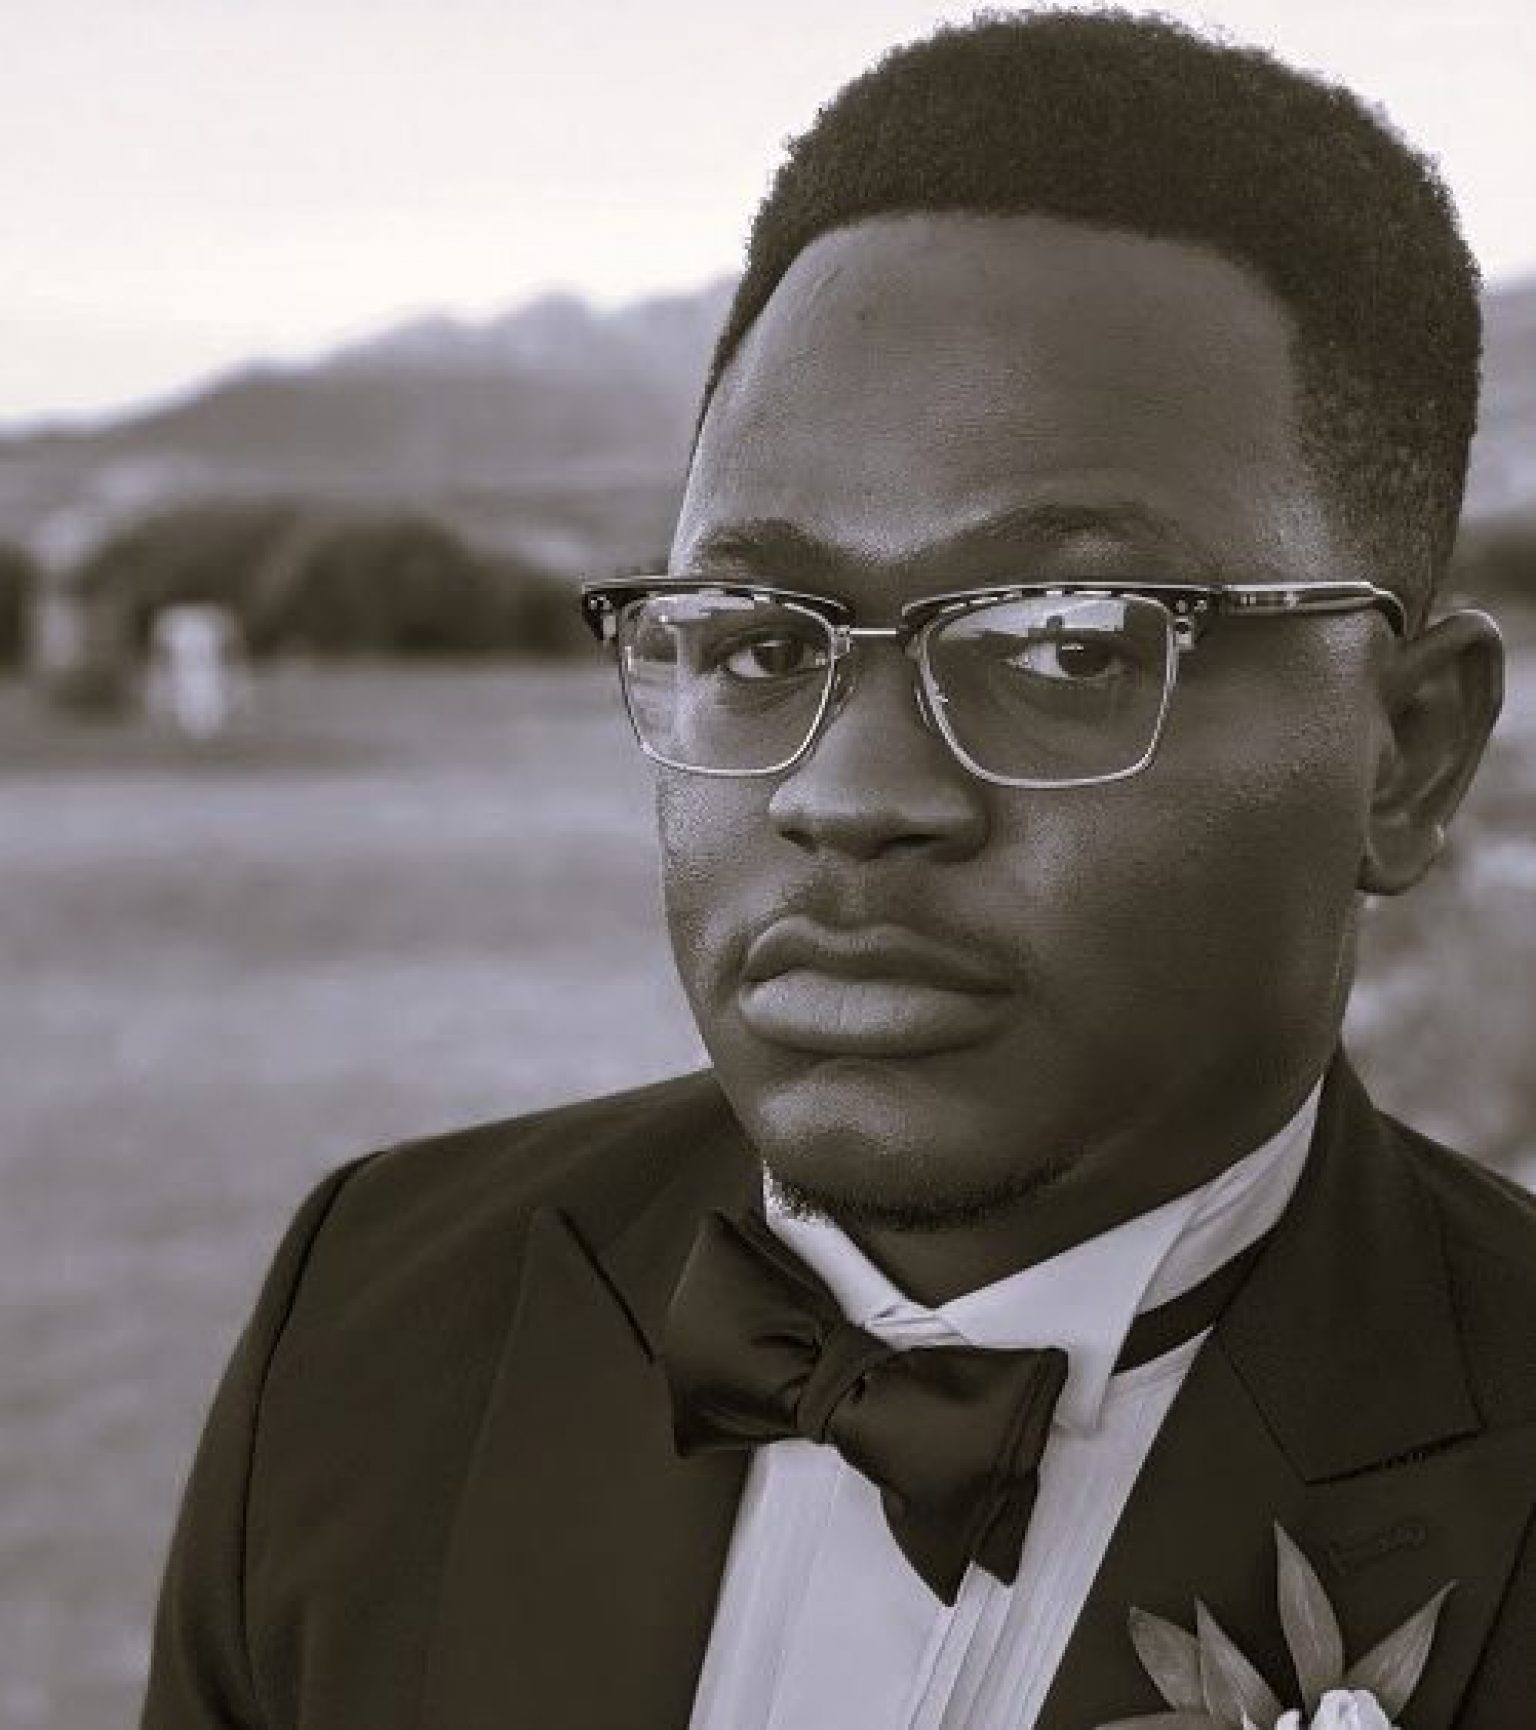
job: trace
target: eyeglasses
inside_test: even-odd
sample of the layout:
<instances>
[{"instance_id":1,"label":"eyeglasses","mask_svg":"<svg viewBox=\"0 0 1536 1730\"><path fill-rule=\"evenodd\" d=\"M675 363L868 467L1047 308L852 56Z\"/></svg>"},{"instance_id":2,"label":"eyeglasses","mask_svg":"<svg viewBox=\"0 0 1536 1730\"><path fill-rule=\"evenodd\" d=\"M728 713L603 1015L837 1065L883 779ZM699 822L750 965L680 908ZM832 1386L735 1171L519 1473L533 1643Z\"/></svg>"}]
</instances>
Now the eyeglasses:
<instances>
[{"instance_id":1,"label":"eyeglasses","mask_svg":"<svg viewBox=\"0 0 1536 1730\"><path fill-rule=\"evenodd\" d=\"M707 580L640 577L582 586L581 609L596 637L616 645L624 698L639 743L647 755L666 766L706 775L741 777L780 774L805 757L852 687L852 650L862 642L889 641L916 662L919 710L965 768L984 781L1019 788L1074 787L1126 778L1146 768L1157 750L1181 658L1195 648L1218 616L1267 617L1380 609L1398 634L1406 633L1406 612L1395 594L1364 581L1206 585L1186 582L1020 583L934 595L906 604L894 626L857 627L852 609L838 600L775 587Z\"/></svg>"}]
</instances>

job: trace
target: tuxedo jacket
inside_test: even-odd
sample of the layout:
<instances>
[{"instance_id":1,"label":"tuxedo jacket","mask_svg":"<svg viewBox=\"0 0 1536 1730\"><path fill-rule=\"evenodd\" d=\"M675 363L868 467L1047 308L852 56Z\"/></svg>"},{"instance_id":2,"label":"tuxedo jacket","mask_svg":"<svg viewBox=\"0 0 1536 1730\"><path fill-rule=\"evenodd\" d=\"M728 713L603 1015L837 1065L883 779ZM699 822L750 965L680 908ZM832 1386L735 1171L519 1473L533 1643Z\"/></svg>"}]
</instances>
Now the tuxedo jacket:
<instances>
[{"instance_id":1,"label":"tuxedo jacket","mask_svg":"<svg viewBox=\"0 0 1536 1730\"><path fill-rule=\"evenodd\" d=\"M144 1726L160 1730L685 1730L747 1466L743 1451L677 1458L658 1343L670 1294L704 1212L761 1206L760 1170L709 1073L384 1152L334 1173L296 1215L217 1395L187 1488L163 1588ZM1536 1717L1536 1206L1520 1191L1376 1113L1341 1059L1326 1082L1311 1158L1287 1213L1196 1359L1135 1484L1038 1721L1041 1730L1083 1730L1162 1707L1126 1633L1132 1604L1191 1627L1198 1597L1289 1703L1297 1698L1276 1608L1274 1525L1282 1524L1319 1568L1353 1660L1454 1580L1403 1730L1534 1730Z\"/></svg>"}]
</instances>

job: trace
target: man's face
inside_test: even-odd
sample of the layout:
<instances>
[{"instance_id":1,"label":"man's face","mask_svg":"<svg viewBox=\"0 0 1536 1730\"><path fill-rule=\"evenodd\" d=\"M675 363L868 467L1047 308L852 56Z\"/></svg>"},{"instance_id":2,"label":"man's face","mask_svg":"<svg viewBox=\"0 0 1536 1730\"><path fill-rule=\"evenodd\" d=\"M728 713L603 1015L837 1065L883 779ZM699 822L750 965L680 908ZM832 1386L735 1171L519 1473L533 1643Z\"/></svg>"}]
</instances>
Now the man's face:
<instances>
[{"instance_id":1,"label":"man's face","mask_svg":"<svg viewBox=\"0 0 1536 1730\"><path fill-rule=\"evenodd\" d=\"M658 803L669 924L679 972L727 1093L768 1167L791 1197L849 1222L900 1230L983 1218L1049 1181L1060 1190L1105 1173L1140 1205L1187 1187L1254 1145L1292 1110L1331 1051L1347 986L1362 837L1381 734L1375 676L1387 627L1377 615L1222 621L1182 663L1157 758L1136 777L1082 788L1023 790L984 783L962 768L919 714L912 663L889 643L860 647L853 689L808 758L776 777L731 780L661 770ZM1287 315L1270 293L1229 262L1182 244L1038 218L930 215L880 219L822 237L795 261L731 364L704 421L673 550L673 574L721 575L842 597L863 624L889 624L911 598L1012 580L1302 580L1365 575L1343 555L1300 455Z\"/></svg>"}]
</instances>

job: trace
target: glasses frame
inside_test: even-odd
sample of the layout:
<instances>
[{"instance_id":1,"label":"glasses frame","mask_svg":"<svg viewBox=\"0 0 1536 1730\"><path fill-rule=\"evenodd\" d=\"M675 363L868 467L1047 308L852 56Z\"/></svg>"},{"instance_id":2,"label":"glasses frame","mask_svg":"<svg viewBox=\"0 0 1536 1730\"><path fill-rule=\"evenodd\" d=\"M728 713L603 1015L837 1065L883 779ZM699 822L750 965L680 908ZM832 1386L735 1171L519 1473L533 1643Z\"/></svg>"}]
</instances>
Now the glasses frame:
<instances>
[{"instance_id":1,"label":"glasses frame","mask_svg":"<svg viewBox=\"0 0 1536 1730\"><path fill-rule=\"evenodd\" d=\"M1009 582L921 597L901 606L898 623L888 626L858 626L853 607L837 598L747 581L638 575L619 580L583 583L580 593L581 612L597 640L617 646L624 611L639 601L670 594L709 594L762 599L814 617L827 629L833 661L823 695L801 747L778 763L751 769L711 768L675 760L654 749L642 735L621 663L621 690L632 728L643 753L655 762L684 772L729 779L756 778L785 773L810 754L851 687L841 669L860 642L885 641L902 650L917 665L919 710L966 771L987 783L1021 789L1063 789L1108 783L1132 777L1150 765L1159 746L1181 659L1195 648L1218 617L1286 617L1374 610L1384 612L1396 636L1408 635L1407 608L1395 593L1363 579L1283 583L1206 583L1158 580L1141 581ZM1137 597L1157 603L1165 612L1172 653L1165 655L1165 674L1155 726L1144 754L1130 766L1109 773L1064 780L1004 776L980 766L957 739L945 715L946 700L928 660L928 637L943 622L1000 601L1070 596Z\"/></svg>"}]
</instances>

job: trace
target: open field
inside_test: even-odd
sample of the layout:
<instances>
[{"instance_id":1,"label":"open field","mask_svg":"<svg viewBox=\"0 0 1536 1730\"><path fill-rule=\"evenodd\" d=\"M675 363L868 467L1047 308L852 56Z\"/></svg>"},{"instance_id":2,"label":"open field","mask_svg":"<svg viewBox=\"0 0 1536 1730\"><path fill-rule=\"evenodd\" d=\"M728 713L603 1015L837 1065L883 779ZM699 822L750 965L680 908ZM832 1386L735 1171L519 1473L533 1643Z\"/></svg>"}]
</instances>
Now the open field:
<instances>
[{"instance_id":1,"label":"open field","mask_svg":"<svg viewBox=\"0 0 1536 1730\"><path fill-rule=\"evenodd\" d=\"M605 670L481 669L465 672L289 671L267 676L257 716L235 739L200 751L143 730L42 725L17 691L0 689L0 958L7 986L0 1009L0 1720L6 1730L114 1730L133 1721L161 1552L204 1405L278 1231L312 1178L358 1149L418 1132L642 1080L698 1061L698 1046L668 967L655 907L646 774L628 742ZM1357 1027L1363 1067L1385 1102L1511 1168L1536 1149L1536 655L1526 652L1506 734L1445 868L1412 900L1373 915Z\"/></svg>"}]
</instances>

